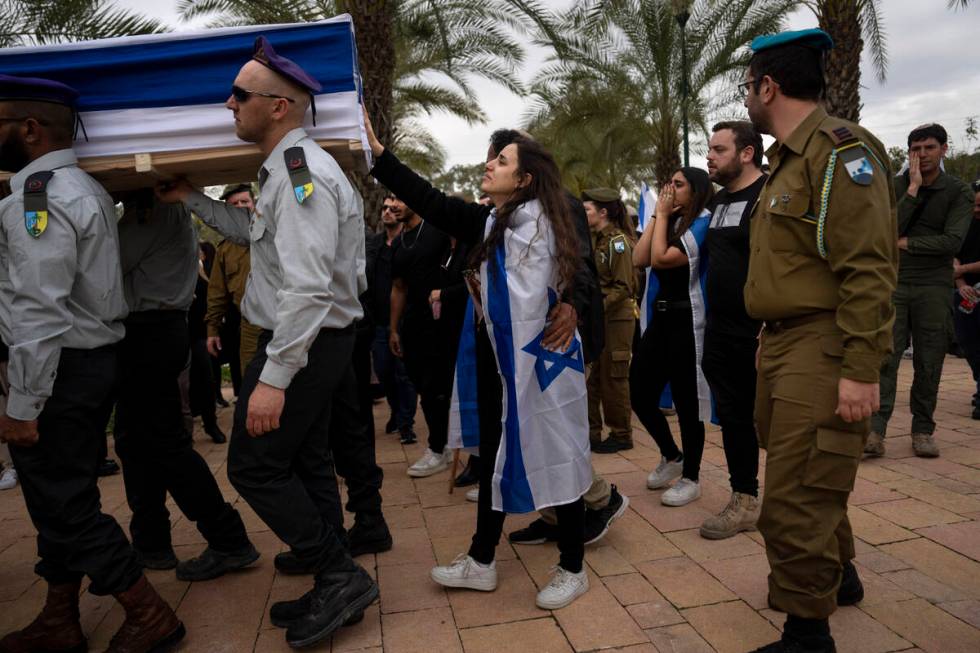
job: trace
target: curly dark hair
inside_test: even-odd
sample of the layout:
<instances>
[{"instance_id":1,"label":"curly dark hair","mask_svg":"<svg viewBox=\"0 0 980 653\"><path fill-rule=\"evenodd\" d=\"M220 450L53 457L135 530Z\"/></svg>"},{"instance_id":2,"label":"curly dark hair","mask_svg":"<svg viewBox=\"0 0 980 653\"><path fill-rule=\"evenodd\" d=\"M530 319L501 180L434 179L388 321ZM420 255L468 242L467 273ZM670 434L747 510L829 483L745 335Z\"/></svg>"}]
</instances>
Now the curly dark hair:
<instances>
[{"instance_id":1,"label":"curly dark hair","mask_svg":"<svg viewBox=\"0 0 980 653\"><path fill-rule=\"evenodd\" d=\"M532 181L526 186L516 189L504 205L497 208L495 220L486 238L473 252L471 259L472 267L477 267L503 244L505 232L510 225L510 219L516 209L535 198L540 202L544 214L549 221L555 236L560 288L564 290L570 289L575 274L580 263L579 250L569 204L561 182L560 172L551 154L537 142L514 132L508 142L518 148L517 171L518 176L530 175Z\"/></svg>"}]
</instances>

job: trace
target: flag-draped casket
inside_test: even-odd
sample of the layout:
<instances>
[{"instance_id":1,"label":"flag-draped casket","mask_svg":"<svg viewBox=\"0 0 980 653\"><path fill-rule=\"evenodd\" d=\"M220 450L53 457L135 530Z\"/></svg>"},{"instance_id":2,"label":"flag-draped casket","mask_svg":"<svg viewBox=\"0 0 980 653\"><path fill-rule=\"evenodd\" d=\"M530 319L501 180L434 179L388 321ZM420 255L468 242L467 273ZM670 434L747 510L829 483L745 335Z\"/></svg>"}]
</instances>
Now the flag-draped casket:
<instances>
[{"instance_id":1,"label":"flag-draped casket","mask_svg":"<svg viewBox=\"0 0 980 653\"><path fill-rule=\"evenodd\" d=\"M66 44L0 49L0 73L54 79L80 91L79 110L89 141L79 133L75 146L82 165L112 190L152 184L137 172L166 176L182 174L203 185L253 179L262 159L256 147L236 138L232 114L225 107L235 75L251 56L256 36L266 35L278 53L295 61L322 84L323 90L315 96L316 127L308 111L305 127L310 135L328 149L345 169L363 168L367 149L360 103L360 81L351 17L347 15L312 23L238 27L106 39Z\"/></svg>"}]
</instances>

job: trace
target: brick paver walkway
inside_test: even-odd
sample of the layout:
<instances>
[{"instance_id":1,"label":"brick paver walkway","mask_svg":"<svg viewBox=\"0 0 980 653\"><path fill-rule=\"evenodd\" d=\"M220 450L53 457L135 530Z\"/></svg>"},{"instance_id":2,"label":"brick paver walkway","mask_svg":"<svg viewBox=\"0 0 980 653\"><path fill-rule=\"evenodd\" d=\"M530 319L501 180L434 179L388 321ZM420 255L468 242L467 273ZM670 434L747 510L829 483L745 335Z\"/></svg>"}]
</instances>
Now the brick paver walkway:
<instances>
[{"instance_id":1,"label":"brick paver walkway","mask_svg":"<svg viewBox=\"0 0 980 653\"><path fill-rule=\"evenodd\" d=\"M378 436L378 458L385 471L384 508L396 542L392 552L359 560L380 581L381 597L360 625L340 630L332 643L313 650L380 652L553 652L611 650L645 653L705 652L742 653L777 638L783 616L766 608L766 558L757 532L714 543L700 538L697 529L703 518L723 507L730 493L719 431L709 431L702 472L703 499L683 508L666 508L645 485L645 476L660 460L650 438L638 430L636 448L621 455L595 456L595 467L631 499L630 510L600 543L586 551L592 590L568 608L551 613L534 607L534 596L558 558L554 545L498 548L499 587L493 594L443 590L428 579L429 568L465 550L475 524L475 506L465 502L464 492L447 493L448 473L413 482L404 469L420 455L423 444L402 447L395 436ZM840 652L928 651L943 653L980 652L980 423L970 419L971 378L963 360L949 358L936 414L942 457L932 460L914 458L911 451L907 397L911 365L903 361L899 405L887 442L887 458L862 462L849 513L858 541L857 564L867 591L864 602L836 612L831 622ZM310 587L310 578L277 576L271 558L283 547L233 491L224 473L226 446L215 446L199 435L197 446L211 465L226 496L235 502L263 556L253 569L210 582L191 584L177 581L172 572L149 572L150 578L189 628L182 651L203 652L287 651L282 632L269 624L267 610L272 601L296 597ZM41 605L45 589L33 573L35 542L19 489L0 493L0 634L27 623ZM124 616L112 598L82 596L82 622L93 652L103 650ZM183 559L201 551L203 539L174 507L176 553ZM101 480L104 508L125 525L129 516L120 476ZM524 526L531 516L509 517L505 532ZM384 424L388 409L377 406L378 425ZM226 426L232 411L224 410L221 418Z\"/></svg>"}]
</instances>

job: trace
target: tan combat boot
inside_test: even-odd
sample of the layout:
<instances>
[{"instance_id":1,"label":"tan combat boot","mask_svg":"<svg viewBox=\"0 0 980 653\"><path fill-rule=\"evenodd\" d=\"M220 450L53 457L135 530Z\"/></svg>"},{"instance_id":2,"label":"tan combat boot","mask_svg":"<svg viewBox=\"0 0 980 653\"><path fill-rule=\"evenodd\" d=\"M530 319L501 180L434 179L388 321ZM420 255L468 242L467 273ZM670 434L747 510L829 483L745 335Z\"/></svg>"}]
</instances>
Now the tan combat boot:
<instances>
[{"instance_id":1,"label":"tan combat boot","mask_svg":"<svg viewBox=\"0 0 980 653\"><path fill-rule=\"evenodd\" d=\"M129 590L115 596L125 609L126 616L125 621L111 640L107 653L145 653L164 650L182 639L185 634L184 625L179 621L171 608L159 595L145 577L141 577Z\"/></svg>"},{"instance_id":2,"label":"tan combat boot","mask_svg":"<svg viewBox=\"0 0 980 653\"><path fill-rule=\"evenodd\" d=\"M745 531L755 530L760 510L760 503L759 499L748 494L733 492L730 501L718 515L710 517L704 521L700 528L700 535L707 539L718 540L732 537L740 532Z\"/></svg>"},{"instance_id":3,"label":"tan combat boot","mask_svg":"<svg viewBox=\"0 0 980 653\"><path fill-rule=\"evenodd\" d=\"M10 633L0 641L0 653L31 653L39 651L49 651L53 653L84 653L87 649L87 643L81 628L79 617L79 596L81 581L57 585L49 584L46 602L42 610L32 623L22 630Z\"/></svg>"},{"instance_id":4,"label":"tan combat boot","mask_svg":"<svg viewBox=\"0 0 980 653\"><path fill-rule=\"evenodd\" d=\"M872 431L869 436L864 448L864 453L868 455L868 457L882 457L885 453L884 436L876 432Z\"/></svg>"},{"instance_id":5,"label":"tan combat boot","mask_svg":"<svg viewBox=\"0 0 980 653\"><path fill-rule=\"evenodd\" d=\"M918 433L912 433L912 444L915 455L919 457L934 458L939 456L939 449L933 438L932 434Z\"/></svg>"}]
</instances>

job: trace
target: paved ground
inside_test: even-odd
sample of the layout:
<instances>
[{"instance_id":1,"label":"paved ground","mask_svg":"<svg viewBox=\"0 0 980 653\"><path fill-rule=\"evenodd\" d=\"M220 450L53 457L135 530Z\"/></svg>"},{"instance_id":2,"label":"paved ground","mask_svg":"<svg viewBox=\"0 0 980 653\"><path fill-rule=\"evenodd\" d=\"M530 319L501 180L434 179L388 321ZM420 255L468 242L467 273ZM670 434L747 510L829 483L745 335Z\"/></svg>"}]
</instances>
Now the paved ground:
<instances>
[{"instance_id":1,"label":"paved ground","mask_svg":"<svg viewBox=\"0 0 980 653\"><path fill-rule=\"evenodd\" d=\"M463 493L447 494L447 473L413 482L404 469L419 456L423 445L399 446L396 436L379 436L378 457L385 470L384 507L396 541L393 551L359 560L380 582L381 598L359 625L341 630L332 643L314 650L381 652L593 651L598 649L648 653L744 652L777 638L782 615L766 609L766 558L757 532L717 543L701 539L696 530L704 517L722 508L728 499L727 476L719 431L709 432L703 467L703 499L683 508L665 508L643 482L659 457L646 433L637 432L638 447L624 455L597 456L595 467L631 498L631 508L601 543L586 552L592 590L570 607L551 613L534 607L535 589L545 583L558 554L553 546L498 547L499 586L494 594L443 590L428 579L429 568L464 551L475 523L475 506L464 501ZM840 652L932 651L937 653L980 652L980 423L969 419L972 383L963 360L948 359L937 414L941 459L925 460L912 457L907 399L902 399L887 442L888 457L862 463L849 514L858 540L858 567L867 591L863 603L836 612L831 622ZM226 449L198 437L198 447L212 467L227 498L236 502L263 557L252 570L206 583L179 583L171 572L150 572L149 578L178 611L190 633L180 650L200 652L286 651L282 633L267 621L270 602L297 596L309 587L310 579L276 576L271 559L282 545L235 494L224 473ZM0 493L0 635L28 622L43 602L44 585L34 576L35 542L19 490ZM103 650L124 616L113 599L82 596L82 621L93 651ZM120 476L102 480L103 506L125 525L129 517ZM203 541L195 529L175 510L174 538L181 559L198 553ZM899 389L907 395L911 367L905 360ZM524 526L530 517L510 517L504 531ZM382 425L388 413L379 404L376 413ZM231 420L231 410L224 410L223 424Z\"/></svg>"}]
</instances>

